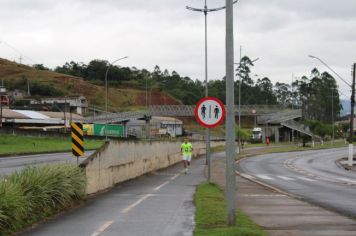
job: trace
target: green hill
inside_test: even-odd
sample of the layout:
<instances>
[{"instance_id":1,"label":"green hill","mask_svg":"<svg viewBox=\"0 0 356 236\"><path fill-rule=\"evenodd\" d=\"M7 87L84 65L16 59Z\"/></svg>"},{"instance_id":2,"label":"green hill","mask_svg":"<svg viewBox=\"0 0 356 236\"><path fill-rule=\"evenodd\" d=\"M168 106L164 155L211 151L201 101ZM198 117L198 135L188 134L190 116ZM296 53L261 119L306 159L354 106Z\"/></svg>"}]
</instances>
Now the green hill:
<instances>
[{"instance_id":1,"label":"green hill","mask_svg":"<svg viewBox=\"0 0 356 236\"><path fill-rule=\"evenodd\" d=\"M91 105L97 106L103 108L105 103L105 87L93 84L79 77L58 73L48 70L39 70L29 66L19 64L0 58L0 79L2 79L6 88L10 91L16 89L26 91L29 83L31 95L35 97L64 96L77 96L82 95L86 97ZM121 86L109 87L109 109L112 111L128 111L142 109L145 107L146 101L146 94L145 90L127 86L123 87ZM162 91L157 89L148 91L149 94L147 103L152 105L159 104L180 104L180 101Z\"/></svg>"}]
</instances>

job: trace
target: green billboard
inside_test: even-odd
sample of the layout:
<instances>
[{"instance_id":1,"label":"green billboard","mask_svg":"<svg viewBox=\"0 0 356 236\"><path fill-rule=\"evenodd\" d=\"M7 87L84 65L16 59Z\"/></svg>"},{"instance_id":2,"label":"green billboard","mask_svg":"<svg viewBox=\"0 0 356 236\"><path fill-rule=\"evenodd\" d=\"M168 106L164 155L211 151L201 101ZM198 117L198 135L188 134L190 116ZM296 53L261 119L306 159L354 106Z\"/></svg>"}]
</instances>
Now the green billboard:
<instances>
[{"instance_id":1,"label":"green billboard","mask_svg":"<svg viewBox=\"0 0 356 236\"><path fill-rule=\"evenodd\" d=\"M122 125L107 124L107 135L113 137L125 137L125 133L124 126ZM97 136L105 136L105 124L94 124L94 135Z\"/></svg>"}]
</instances>

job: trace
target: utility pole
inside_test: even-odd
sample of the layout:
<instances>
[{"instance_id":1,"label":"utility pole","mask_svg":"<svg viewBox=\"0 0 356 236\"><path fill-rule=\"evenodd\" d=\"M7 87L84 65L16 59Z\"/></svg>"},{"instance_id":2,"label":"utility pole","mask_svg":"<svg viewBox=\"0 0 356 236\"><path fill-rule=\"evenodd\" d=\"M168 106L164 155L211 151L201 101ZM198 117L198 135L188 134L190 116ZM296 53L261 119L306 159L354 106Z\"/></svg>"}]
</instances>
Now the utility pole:
<instances>
[{"instance_id":1,"label":"utility pole","mask_svg":"<svg viewBox=\"0 0 356 236\"><path fill-rule=\"evenodd\" d=\"M67 126L66 117L66 110L67 96L65 96L64 107L64 111L63 109L64 115L64 133L67 133L67 128L66 124Z\"/></svg>"},{"instance_id":2,"label":"utility pole","mask_svg":"<svg viewBox=\"0 0 356 236\"><path fill-rule=\"evenodd\" d=\"M241 139L240 135L241 131L241 84L242 82L241 73L240 71L239 78L239 92L238 90L239 95L238 110L238 126L239 130L238 135L238 147L239 155L241 152ZM242 51L242 45L240 45L240 58L239 62L241 67Z\"/></svg>"},{"instance_id":3,"label":"utility pole","mask_svg":"<svg viewBox=\"0 0 356 236\"><path fill-rule=\"evenodd\" d=\"M353 78L351 87L352 89L351 101L351 105L350 124L350 129L349 146L348 165L353 167L353 126L354 114L355 96L355 86L356 68L356 63L354 64L353 65L352 76Z\"/></svg>"},{"instance_id":4,"label":"utility pole","mask_svg":"<svg viewBox=\"0 0 356 236\"><path fill-rule=\"evenodd\" d=\"M226 193L225 191L227 201L228 225L232 226L236 224L236 214L235 199L236 185L235 162L235 127L234 104L234 48L233 25L233 0L226 0L226 99L227 105L226 128Z\"/></svg>"},{"instance_id":5,"label":"utility pole","mask_svg":"<svg viewBox=\"0 0 356 236\"><path fill-rule=\"evenodd\" d=\"M0 128L2 128L2 119L3 115L2 117L3 110L2 105L2 94L0 91ZM3 88L2 86L1 88Z\"/></svg>"},{"instance_id":6,"label":"utility pole","mask_svg":"<svg viewBox=\"0 0 356 236\"><path fill-rule=\"evenodd\" d=\"M207 0L205 0L204 8L203 9L186 6L186 9L194 11L202 12L204 13L205 23L205 97L208 97L208 71L207 42L207 13L210 12L217 11L225 9L225 6L217 8L213 8L209 9L207 6ZM208 182L210 182L211 174L211 167L210 146L210 129L206 128L205 136L206 146L206 163L208 166ZM235 0L234 3L235 3L239 0Z\"/></svg>"},{"instance_id":7,"label":"utility pole","mask_svg":"<svg viewBox=\"0 0 356 236\"><path fill-rule=\"evenodd\" d=\"M27 95L30 96L31 95L30 92L30 86L28 78L27 81Z\"/></svg>"}]
</instances>

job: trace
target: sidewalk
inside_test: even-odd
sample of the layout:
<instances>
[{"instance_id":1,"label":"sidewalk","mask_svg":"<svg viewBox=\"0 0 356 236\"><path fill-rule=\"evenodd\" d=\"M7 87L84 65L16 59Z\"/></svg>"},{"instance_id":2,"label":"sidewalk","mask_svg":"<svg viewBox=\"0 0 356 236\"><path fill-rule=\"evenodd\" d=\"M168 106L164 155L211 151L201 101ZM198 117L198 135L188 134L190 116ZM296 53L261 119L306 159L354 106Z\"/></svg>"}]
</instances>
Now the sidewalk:
<instances>
[{"instance_id":1,"label":"sidewalk","mask_svg":"<svg viewBox=\"0 0 356 236\"><path fill-rule=\"evenodd\" d=\"M340 159L335 163L346 170L351 171L356 171L356 165L350 166L348 164L348 158L344 158Z\"/></svg>"},{"instance_id":2,"label":"sidewalk","mask_svg":"<svg viewBox=\"0 0 356 236\"><path fill-rule=\"evenodd\" d=\"M253 219L253 221L262 227L268 235L273 236L352 236L356 235L356 221L327 210L293 198L281 193L273 191L239 176L236 179L237 190L236 195L236 206ZM212 165L212 181L217 183L224 188L225 184L225 155L221 153L213 156Z\"/></svg>"}]
</instances>

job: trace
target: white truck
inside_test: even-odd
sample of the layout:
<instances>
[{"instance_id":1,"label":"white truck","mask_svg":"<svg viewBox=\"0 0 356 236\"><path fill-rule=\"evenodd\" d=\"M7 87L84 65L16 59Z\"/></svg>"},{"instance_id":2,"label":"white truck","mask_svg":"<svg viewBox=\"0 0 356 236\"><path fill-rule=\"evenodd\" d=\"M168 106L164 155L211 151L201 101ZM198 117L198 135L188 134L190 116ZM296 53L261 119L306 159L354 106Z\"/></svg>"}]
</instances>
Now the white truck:
<instances>
[{"instance_id":1,"label":"white truck","mask_svg":"<svg viewBox=\"0 0 356 236\"><path fill-rule=\"evenodd\" d=\"M256 127L254 129L253 127L252 134L252 142L262 142L262 128Z\"/></svg>"}]
</instances>

